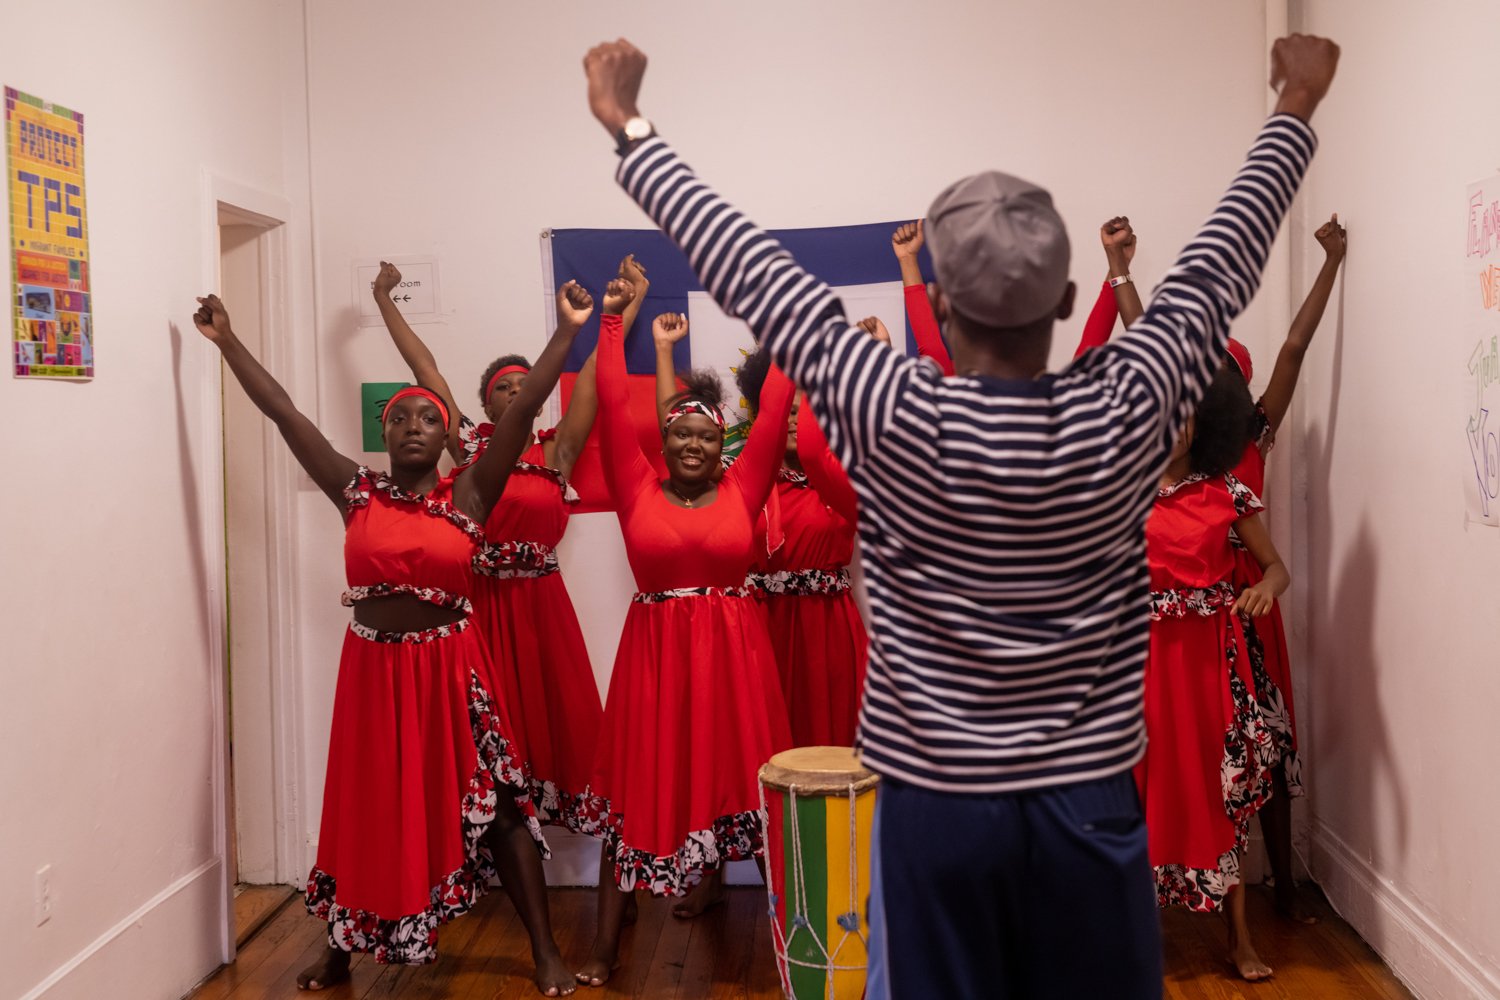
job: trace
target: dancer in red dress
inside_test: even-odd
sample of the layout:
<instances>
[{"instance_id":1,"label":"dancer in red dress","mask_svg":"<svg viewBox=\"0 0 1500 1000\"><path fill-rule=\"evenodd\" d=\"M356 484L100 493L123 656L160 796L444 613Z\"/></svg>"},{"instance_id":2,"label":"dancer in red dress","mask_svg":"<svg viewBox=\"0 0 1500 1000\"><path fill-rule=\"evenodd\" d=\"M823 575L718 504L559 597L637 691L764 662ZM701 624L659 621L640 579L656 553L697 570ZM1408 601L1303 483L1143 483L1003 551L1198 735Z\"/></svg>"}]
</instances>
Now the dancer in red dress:
<instances>
[{"instance_id":1,"label":"dancer in red dress","mask_svg":"<svg viewBox=\"0 0 1500 1000\"><path fill-rule=\"evenodd\" d=\"M746 580L765 608L795 746L853 746L868 651L868 638L850 589L848 566L853 557L856 522L839 514L834 504L844 505L842 497L826 497L821 490L839 493L826 476L815 477L799 455L814 446L814 440L801 438L800 407L794 407L777 483L756 525L753 567ZM763 387L773 366L762 348L748 355L736 374L736 381L754 419L758 418ZM824 441L820 473L832 459Z\"/></svg>"},{"instance_id":2,"label":"dancer in red dress","mask_svg":"<svg viewBox=\"0 0 1500 1000\"><path fill-rule=\"evenodd\" d=\"M301 465L339 509L346 522L345 558L353 620L344 642L336 690L317 859L306 888L308 911L329 921L329 941L320 959L298 977L298 988L320 990L347 979L352 951L374 951L377 962L426 963L436 958L437 927L472 908L497 869L532 938L538 989L553 997L576 989L551 934L540 851L546 851L504 709L482 682L489 671L486 649L469 622L473 559L485 541L481 526L500 497L529 430L520 410L500 427L493 450L461 478L438 478L437 466L452 416L441 396L424 387L404 388L389 400L382 421L392 472L375 472L338 453L238 340L217 296L207 296L193 319L200 332L217 347L253 402L275 422ZM577 328L564 322L549 344L520 403L537 407L555 383ZM571 282L562 293L579 309L588 306L588 295Z\"/></svg>"},{"instance_id":3,"label":"dancer in red dress","mask_svg":"<svg viewBox=\"0 0 1500 1000\"><path fill-rule=\"evenodd\" d=\"M691 390L673 405L663 430L663 454L670 478L659 480L628 417L628 387L618 302L632 296L628 282L611 282L601 326L598 371L604 470L639 591L630 605L613 671L597 753L598 830L603 836L597 937L578 979L600 986L616 963L620 928L629 894L642 887L657 895L680 895L728 861L763 857L757 768L773 754L791 746L791 736L763 611L743 587L751 559L753 525L772 489L784 446L793 388L785 377L770 376L763 392L763 411L738 459L716 482L725 429L718 398ZM667 323L684 325L687 318L675 315Z\"/></svg>"},{"instance_id":4,"label":"dancer in red dress","mask_svg":"<svg viewBox=\"0 0 1500 1000\"><path fill-rule=\"evenodd\" d=\"M1244 979L1269 977L1272 970L1255 953L1245 921L1243 892L1235 892L1250 817L1270 795L1275 750L1262 713L1244 639L1243 619L1264 616L1290 579L1259 517L1259 498L1227 471L1238 460L1251 433L1254 405L1239 373L1221 368L1173 450L1145 533L1151 578L1152 621L1144 696L1148 748L1135 773L1149 832L1151 862L1156 866L1159 902L1212 911L1230 903L1230 952ZM1231 581L1234 568L1230 531L1235 531L1264 570L1260 582L1237 592Z\"/></svg>"},{"instance_id":5,"label":"dancer in red dress","mask_svg":"<svg viewBox=\"0 0 1500 1000\"><path fill-rule=\"evenodd\" d=\"M1285 633L1278 600L1265 618L1247 624L1245 632L1248 653L1262 689L1256 692L1277 745L1278 759L1272 770L1274 794L1258 814L1274 880L1274 900L1277 910L1291 919L1310 924L1318 920L1297 899L1292 861L1291 798L1303 796L1296 733L1294 697ZM1303 359L1329 300L1346 245L1346 234L1335 213L1314 235L1326 253L1322 268L1289 330L1264 393L1257 402L1254 436L1233 474L1259 495L1263 495L1266 459L1280 425L1290 407ZM1261 567L1234 534L1235 552L1234 584L1238 589L1260 583ZM1230 339L1229 358L1248 383L1252 375L1251 357L1244 345Z\"/></svg>"},{"instance_id":6,"label":"dancer in red dress","mask_svg":"<svg viewBox=\"0 0 1500 1000\"><path fill-rule=\"evenodd\" d=\"M486 685L507 708L514 727L515 753L523 763L538 820L578 830L592 775L594 748L602 717L602 704L575 610L558 567L556 550L578 498L567 478L590 433L597 409L594 374L596 357L591 354L580 372L568 407L557 427L534 437L514 467L503 494L485 523L486 550L474 567L479 576L474 593L475 622L490 651L492 666ZM483 451L494 427L521 392L531 367L525 357L507 354L491 364L481 378L480 397L488 422L476 426L467 416L458 415L448 445L459 465L472 464ZM373 291L389 332L417 382L438 392L456 416L460 410L429 349L408 325L388 295L402 280L399 270L384 261ZM579 310L559 296L558 320L580 328L592 309ZM631 256L621 262L620 275L648 288L643 269ZM627 328L635 313L626 312Z\"/></svg>"}]
</instances>

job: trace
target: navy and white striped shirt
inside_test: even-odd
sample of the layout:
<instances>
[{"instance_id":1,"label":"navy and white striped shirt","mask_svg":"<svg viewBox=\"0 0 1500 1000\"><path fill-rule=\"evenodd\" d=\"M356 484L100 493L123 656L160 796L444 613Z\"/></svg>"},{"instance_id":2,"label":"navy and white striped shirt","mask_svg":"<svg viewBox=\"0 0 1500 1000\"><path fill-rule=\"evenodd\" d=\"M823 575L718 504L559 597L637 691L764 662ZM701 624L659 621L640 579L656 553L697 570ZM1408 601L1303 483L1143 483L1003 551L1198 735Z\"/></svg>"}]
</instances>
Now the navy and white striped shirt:
<instances>
[{"instance_id":1,"label":"navy and white striped shirt","mask_svg":"<svg viewBox=\"0 0 1500 1000\"><path fill-rule=\"evenodd\" d=\"M1301 119L1280 114L1268 120L1225 196L1156 290L1146 314L1127 334L1080 357L1063 372L1028 380L943 376L930 361L905 357L850 324L834 292L697 178L661 138L648 139L623 159L616 178L684 252L702 283L726 312L745 320L776 361L803 390L859 495L861 542L874 628L860 728L864 763L883 774L939 791L978 793L1014 791L1106 777L1131 768L1145 748L1141 685L1150 629L1144 528L1170 446L1225 352L1230 322L1252 299L1278 227L1314 154L1315 136Z\"/></svg>"}]
</instances>

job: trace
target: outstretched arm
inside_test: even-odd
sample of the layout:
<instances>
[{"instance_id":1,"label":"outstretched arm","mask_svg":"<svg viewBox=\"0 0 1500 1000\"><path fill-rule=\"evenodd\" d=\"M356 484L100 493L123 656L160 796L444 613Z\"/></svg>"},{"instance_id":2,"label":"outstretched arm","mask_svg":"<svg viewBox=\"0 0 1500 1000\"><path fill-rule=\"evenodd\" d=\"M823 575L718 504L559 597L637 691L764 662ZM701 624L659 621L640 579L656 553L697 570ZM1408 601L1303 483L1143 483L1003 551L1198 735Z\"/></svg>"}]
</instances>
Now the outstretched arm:
<instances>
[{"instance_id":1,"label":"outstretched arm","mask_svg":"<svg viewBox=\"0 0 1500 1000\"><path fill-rule=\"evenodd\" d=\"M829 449L826 438L804 399L800 409L797 427L797 454L810 484L825 504L850 524L857 524L858 514L857 496L846 474Z\"/></svg>"},{"instance_id":2,"label":"outstretched arm","mask_svg":"<svg viewBox=\"0 0 1500 1000\"><path fill-rule=\"evenodd\" d=\"M1275 599L1285 592L1290 583L1290 576L1273 543L1259 513L1253 513L1235 522L1234 531L1263 570L1263 579L1255 586L1246 588L1239 596L1233 609L1237 613L1257 618L1269 613Z\"/></svg>"},{"instance_id":3,"label":"outstretched arm","mask_svg":"<svg viewBox=\"0 0 1500 1000\"><path fill-rule=\"evenodd\" d=\"M1185 247L1159 287L1144 316L1123 336L1075 363L1074 369L1107 375L1119 361L1122 383L1148 392L1160 405L1159 446L1168 450L1201 398L1226 349L1230 324L1256 292L1274 237L1311 160L1317 142L1306 121L1330 85L1338 57L1338 47L1323 39L1295 35L1277 41L1273 49L1273 83L1284 84L1276 113L1266 122L1233 182L1196 237Z\"/></svg>"},{"instance_id":4,"label":"outstretched arm","mask_svg":"<svg viewBox=\"0 0 1500 1000\"><path fill-rule=\"evenodd\" d=\"M573 473L573 466L588 440L588 431L594 429L594 416L598 411L598 394L594 387L594 371L598 363L598 349L596 345L573 382L573 397L568 401L567 410L558 422L558 432L540 448L549 468L556 469L565 478ZM594 310L594 301L586 292L578 299L588 298L588 307L578 307L568 298L558 294L558 323L562 323L562 313L567 312L567 322L580 329Z\"/></svg>"},{"instance_id":5,"label":"outstretched arm","mask_svg":"<svg viewBox=\"0 0 1500 1000\"><path fill-rule=\"evenodd\" d=\"M624 351L624 330L621 316L622 298L633 293L627 283L617 281L610 284L604 314L601 318L598 358L597 380L601 417L601 460L606 483L616 510L623 510L642 489L659 488L655 471L644 454L629 409L629 384Z\"/></svg>"},{"instance_id":6,"label":"outstretched arm","mask_svg":"<svg viewBox=\"0 0 1500 1000\"><path fill-rule=\"evenodd\" d=\"M1137 239L1128 217L1121 216L1110 220L1101 227L1101 238L1105 251L1108 264L1108 279L1130 277L1130 266L1136 249ZM1133 280L1113 285L1113 294L1119 314L1127 329L1145 313L1137 287Z\"/></svg>"},{"instance_id":7,"label":"outstretched arm","mask_svg":"<svg viewBox=\"0 0 1500 1000\"><path fill-rule=\"evenodd\" d=\"M1306 351L1325 311L1346 247L1346 236L1335 215L1316 232L1315 237L1325 251L1325 261L1313 286L1293 322L1278 356L1269 384L1261 399L1273 437L1290 406Z\"/></svg>"},{"instance_id":8,"label":"outstretched arm","mask_svg":"<svg viewBox=\"0 0 1500 1000\"><path fill-rule=\"evenodd\" d=\"M390 297L391 291L398 287L402 277L398 269L392 264L382 261L381 269L374 282L373 294L388 332L417 383L439 394L447 406L451 417L448 428L447 447L456 462L464 462L463 448L459 438L460 411L448 384L440 372L431 351L410 327Z\"/></svg>"},{"instance_id":9,"label":"outstretched arm","mask_svg":"<svg viewBox=\"0 0 1500 1000\"><path fill-rule=\"evenodd\" d=\"M674 353L675 344L688 334L688 320L686 315L666 313L657 316L653 323L652 332L656 358L655 366L656 408L659 426L665 426L669 403L679 391L675 370Z\"/></svg>"},{"instance_id":10,"label":"outstretched arm","mask_svg":"<svg viewBox=\"0 0 1500 1000\"><path fill-rule=\"evenodd\" d=\"M453 489L455 504L481 524L485 523L502 494L511 472L530 441L534 416L558 382L567 355L580 326L579 317L586 319L592 309L592 298L576 282L570 281L559 290L557 300L558 328L522 383L517 395L507 407L495 427L484 453L455 483Z\"/></svg>"},{"instance_id":11,"label":"outstretched arm","mask_svg":"<svg viewBox=\"0 0 1500 1000\"><path fill-rule=\"evenodd\" d=\"M744 447L724 478L736 480L752 519L756 517L767 501L775 485L785 451L791 407L797 390L781 370L773 364L770 368L761 390L760 406Z\"/></svg>"},{"instance_id":12,"label":"outstretched arm","mask_svg":"<svg viewBox=\"0 0 1500 1000\"><path fill-rule=\"evenodd\" d=\"M918 361L902 357L848 324L841 305L828 286L803 270L775 240L763 232L702 183L659 136L633 143L620 164L616 179L682 249L704 287L728 315L744 319L777 365L803 387L843 466L851 472L877 447L889 427L896 400L923 375ZM636 97L645 67L645 55L623 40L594 47L585 60L591 109L612 136L637 114Z\"/></svg>"},{"instance_id":13,"label":"outstretched arm","mask_svg":"<svg viewBox=\"0 0 1500 1000\"><path fill-rule=\"evenodd\" d=\"M906 311L920 356L932 358L947 376L952 376L955 371L929 300L918 262L918 253L925 241L924 219L905 224L892 235L892 247L901 269Z\"/></svg>"},{"instance_id":14,"label":"outstretched arm","mask_svg":"<svg viewBox=\"0 0 1500 1000\"><path fill-rule=\"evenodd\" d=\"M218 296L211 294L197 300L201 305L194 316L194 323L200 333L219 348L224 359L252 401L275 424L301 466L325 494L343 511L347 508L343 491L358 470L358 463L336 451L327 439L307 417L298 411L290 397L283 388L248 351L233 332L228 314Z\"/></svg>"}]
</instances>

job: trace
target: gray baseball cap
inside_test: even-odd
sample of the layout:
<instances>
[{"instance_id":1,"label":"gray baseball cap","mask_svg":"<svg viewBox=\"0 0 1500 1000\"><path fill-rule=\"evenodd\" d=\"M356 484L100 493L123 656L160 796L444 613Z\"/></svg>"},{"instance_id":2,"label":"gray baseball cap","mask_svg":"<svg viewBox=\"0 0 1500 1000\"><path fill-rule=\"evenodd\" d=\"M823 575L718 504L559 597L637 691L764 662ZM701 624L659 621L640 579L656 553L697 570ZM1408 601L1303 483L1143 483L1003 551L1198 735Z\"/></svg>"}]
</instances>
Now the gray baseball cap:
<instances>
[{"instance_id":1,"label":"gray baseball cap","mask_svg":"<svg viewBox=\"0 0 1500 1000\"><path fill-rule=\"evenodd\" d=\"M1069 279L1070 247L1065 227L1046 190L1014 176L990 170L959 180L940 193L931 205L925 223L925 234L938 280L954 309L965 317L989 326L1013 328L1038 320L1059 304Z\"/></svg>"}]
</instances>

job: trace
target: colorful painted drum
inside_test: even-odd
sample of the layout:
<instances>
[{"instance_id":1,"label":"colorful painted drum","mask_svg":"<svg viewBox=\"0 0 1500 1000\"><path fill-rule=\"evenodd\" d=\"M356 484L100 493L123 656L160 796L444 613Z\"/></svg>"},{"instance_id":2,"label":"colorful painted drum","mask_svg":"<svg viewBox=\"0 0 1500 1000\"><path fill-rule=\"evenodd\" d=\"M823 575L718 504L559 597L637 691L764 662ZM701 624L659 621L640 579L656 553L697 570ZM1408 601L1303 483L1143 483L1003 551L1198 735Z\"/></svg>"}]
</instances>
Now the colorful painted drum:
<instances>
[{"instance_id":1,"label":"colorful painted drum","mask_svg":"<svg viewBox=\"0 0 1500 1000\"><path fill-rule=\"evenodd\" d=\"M759 772L761 792L769 823L767 867L775 949L783 990L788 1000L858 1000L864 993L866 970L866 898L869 892L870 840L879 775L861 766L853 749L844 747L803 747L776 754Z\"/></svg>"}]
</instances>

